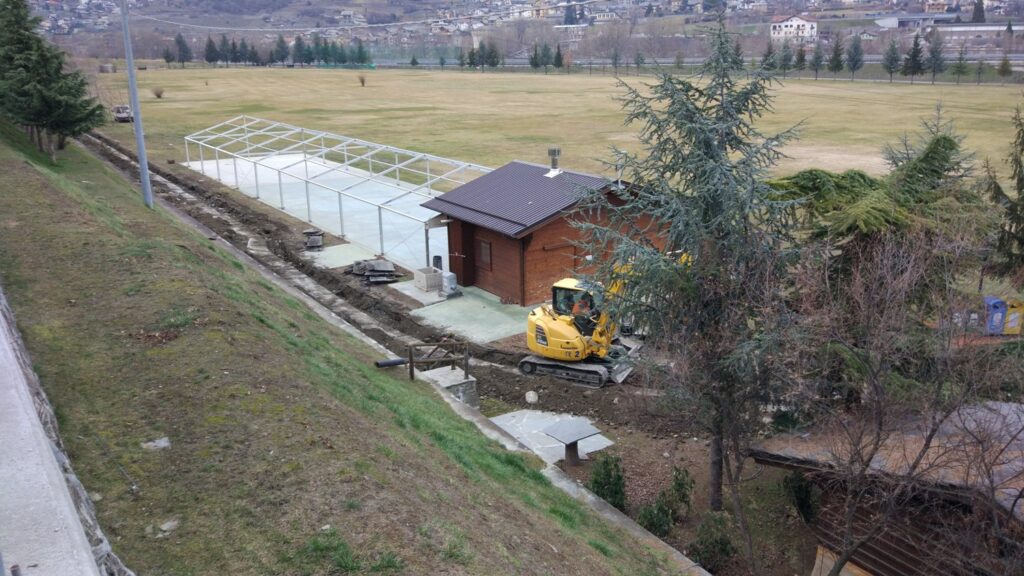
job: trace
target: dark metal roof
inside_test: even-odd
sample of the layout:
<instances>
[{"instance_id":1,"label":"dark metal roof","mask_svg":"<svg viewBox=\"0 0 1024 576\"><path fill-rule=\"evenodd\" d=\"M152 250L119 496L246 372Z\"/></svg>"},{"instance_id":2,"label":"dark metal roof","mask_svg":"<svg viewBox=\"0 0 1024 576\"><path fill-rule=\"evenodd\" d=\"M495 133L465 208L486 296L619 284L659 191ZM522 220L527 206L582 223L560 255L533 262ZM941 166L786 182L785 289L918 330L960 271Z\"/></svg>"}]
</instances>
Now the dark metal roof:
<instances>
[{"instance_id":1,"label":"dark metal roof","mask_svg":"<svg viewBox=\"0 0 1024 576\"><path fill-rule=\"evenodd\" d=\"M440 196L424 202L422 206L467 222L514 237L520 237L533 228L574 205L582 192L602 189L611 183L607 178L569 171L563 171L552 178L545 175L551 170L548 166L518 161L514 161Z\"/></svg>"}]
</instances>

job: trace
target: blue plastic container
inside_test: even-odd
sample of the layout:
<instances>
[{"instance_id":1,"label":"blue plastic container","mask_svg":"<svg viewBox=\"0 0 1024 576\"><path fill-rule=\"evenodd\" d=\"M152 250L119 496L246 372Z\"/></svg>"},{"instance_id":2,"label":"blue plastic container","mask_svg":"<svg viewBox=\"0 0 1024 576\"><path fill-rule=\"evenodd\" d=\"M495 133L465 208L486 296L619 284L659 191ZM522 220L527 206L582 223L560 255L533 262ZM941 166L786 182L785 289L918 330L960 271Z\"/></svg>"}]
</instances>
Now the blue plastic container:
<instances>
[{"instance_id":1,"label":"blue plastic container","mask_svg":"<svg viewBox=\"0 0 1024 576\"><path fill-rule=\"evenodd\" d=\"M1003 332L1007 310L1007 304L1002 300L993 296L986 296L984 300L986 312L986 333L989 335L1001 335Z\"/></svg>"}]
</instances>

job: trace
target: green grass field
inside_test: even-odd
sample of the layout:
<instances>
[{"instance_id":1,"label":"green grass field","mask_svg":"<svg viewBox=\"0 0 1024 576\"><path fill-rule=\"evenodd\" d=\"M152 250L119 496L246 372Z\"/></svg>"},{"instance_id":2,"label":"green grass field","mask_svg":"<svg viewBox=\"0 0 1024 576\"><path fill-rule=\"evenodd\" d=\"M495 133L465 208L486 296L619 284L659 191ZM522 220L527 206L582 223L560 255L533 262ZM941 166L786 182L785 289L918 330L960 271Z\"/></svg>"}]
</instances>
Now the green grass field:
<instances>
[{"instance_id":1,"label":"green grass field","mask_svg":"<svg viewBox=\"0 0 1024 576\"><path fill-rule=\"evenodd\" d=\"M97 503L98 518L117 552L137 573L155 576L228 575L443 574L665 574L661 562L645 546L602 520L544 479L535 459L505 451L455 414L429 386L374 369L372 349L333 327L211 241L159 210L149 211L121 175L73 145L55 166L34 151L20 132L0 122L0 276L45 389L54 406L75 470ZM141 443L168 436L172 447L158 452L143 450ZM166 535L157 528L173 518L181 524Z\"/></svg>"},{"instance_id":2,"label":"green grass field","mask_svg":"<svg viewBox=\"0 0 1024 576\"><path fill-rule=\"evenodd\" d=\"M150 69L139 74L144 117L151 155L157 160L184 160L183 136L237 115L247 114L496 167L513 159L545 162L548 144L562 145L564 168L600 172L612 146L635 147L635 130L623 125L623 114L617 101L624 91L608 76L488 73L387 70L363 72L322 69ZM918 129L921 118L932 115L939 102L966 137L966 146L982 158L993 158L1000 166L1011 137L1009 119L1021 96L1019 87L991 85L940 85L834 81L823 76L822 80L790 79L778 88L774 113L760 121L766 131L801 125L801 138L785 148L790 157L777 170L782 174L813 166L832 169L860 168L879 175L887 170L880 153L882 146ZM101 95L107 102L127 102L124 74L97 76ZM130 145L131 126L111 124L103 131ZM160 101L149 90L159 86L167 91ZM367 75L367 87L359 87L358 74ZM635 77L623 77L630 84L651 80Z\"/></svg>"}]
</instances>

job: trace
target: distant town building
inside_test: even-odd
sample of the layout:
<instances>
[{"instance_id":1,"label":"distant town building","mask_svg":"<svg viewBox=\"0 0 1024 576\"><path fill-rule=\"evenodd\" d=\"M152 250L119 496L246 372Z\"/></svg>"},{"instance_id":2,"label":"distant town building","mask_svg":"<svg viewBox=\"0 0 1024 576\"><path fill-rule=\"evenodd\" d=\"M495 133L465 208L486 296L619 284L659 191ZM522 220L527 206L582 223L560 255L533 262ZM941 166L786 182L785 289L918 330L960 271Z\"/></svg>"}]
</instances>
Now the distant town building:
<instances>
[{"instance_id":1,"label":"distant town building","mask_svg":"<svg viewBox=\"0 0 1024 576\"><path fill-rule=\"evenodd\" d=\"M947 13L931 13L929 14L893 14L882 16L876 19L875 22L879 27L887 29L917 29L932 26L937 23L946 22L953 22L956 18L957 14Z\"/></svg>"},{"instance_id":2,"label":"distant town building","mask_svg":"<svg viewBox=\"0 0 1024 576\"><path fill-rule=\"evenodd\" d=\"M788 39L797 43L812 43L818 40L818 34L817 23L813 20L797 16L780 16L772 20L770 33L772 42L781 42Z\"/></svg>"}]
</instances>

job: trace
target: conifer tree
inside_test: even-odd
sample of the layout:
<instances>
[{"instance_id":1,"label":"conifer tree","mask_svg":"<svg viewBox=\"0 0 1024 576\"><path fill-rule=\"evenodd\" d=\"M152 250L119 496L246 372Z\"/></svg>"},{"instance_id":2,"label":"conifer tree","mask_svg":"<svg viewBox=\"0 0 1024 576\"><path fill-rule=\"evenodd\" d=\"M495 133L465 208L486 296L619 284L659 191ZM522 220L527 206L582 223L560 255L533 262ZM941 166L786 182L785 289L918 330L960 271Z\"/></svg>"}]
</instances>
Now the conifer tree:
<instances>
[{"instance_id":1,"label":"conifer tree","mask_svg":"<svg viewBox=\"0 0 1024 576\"><path fill-rule=\"evenodd\" d=\"M193 56L191 48L181 33L178 33L175 38L175 42L177 51L177 61L181 64L181 68L185 68L186 63L192 60Z\"/></svg>"},{"instance_id":2,"label":"conifer tree","mask_svg":"<svg viewBox=\"0 0 1024 576\"><path fill-rule=\"evenodd\" d=\"M304 39L301 35L296 35L295 39L292 46L292 60L293 64L305 65L306 47Z\"/></svg>"},{"instance_id":3,"label":"conifer tree","mask_svg":"<svg viewBox=\"0 0 1024 576\"><path fill-rule=\"evenodd\" d=\"M529 58L529 63L531 67L535 70L539 69L541 65L541 59L538 45L534 43L534 48Z\"/></svg>"},{"instance_id":4,"label":"conifer tree","mask_svg":"<svg viewBox=\"0 0 1024 576\"><path fill-rule=\"evenodd\" d=\"M776 285L786 266L783 251L788 242L783 208L764 181L789 133L765 135L756 128L757 119L770 109L772 76L762 68L751 71L750 80L739 80L732 39L720 15L718 27L709 33L710 55L703 64L699 82L659 72L654 83L639 90L624 84L627 122L640 126L640 153L617 151L614 167L630 187L612 198L597 192L582 199L576 224L584 233L586 253L603 255L595 260L593 277L605 286L622 285L621 291L605 302L612 319L632 318L634 327L646 335L646 344L677 360L685 375L674 380L686 402L687 417L711 436L709 498L712 511L723 508L722 485L728 485L733 512L745 534L750 534L740 500L738 479L746 460L744 447L761 423L762 402L770 402L775 385L753 377L761 368L764 339L772 321L751 286ZM587 214L603 214L600 223L587 219ZM746 540L747 555L753 557L750 541Z\"/></svg>"},{"instance_id":5,"label":"conifer tree","mask_svg":"<svg viewBox=\"0 0 1024 576\"><path fill-rule=\"evenodd\" d=\"M220 61L220 53L212 37L208 36L207 42L205 46L204 55L204 60L209 64L215 64Z\"/></svg>"},{"instance_id":6,"label":"conifer tree","mask_svg":"<svg viewBox=\"0 0 1024 576\"><path fill-rule=\"evenodd\" d=\"M846 51L846 66L851 74L851 82L855 75L864 65L864 53L860 36L855 33L851 38L850 43Z\"/></svg>"},{"instance_id":7,"label":"conifer tree","mask_svg":"<svg viewBox=\"0 0 1024 576\"><path fill-rule=\"evenodd\" d=\"M457 53L457 64L461 70L466 66L466 57L465 53L460 46Z\"/></svg>"},{"instance_id":8,"label":"conifer tree","mask_svg":"<svg viewBox=\"0 0 1024 576\"><path fill-rule=\"evenodd\" d=\"M249 60L250 52L248 42L243 38L238 44L238 61L241 63L251 63L250 58Z\"/></svg>"},{"instance_id":9,"label":"conifer tree","mask_svg":"<svg viewBox=\"0 0 1024 576\"><path fill-rule=\"evenodd\" d=\"M228 39L226 34L222 34L218 46L218 52L221 61L227 65L230 63L231 53L231 47Z\"/></svg>"},{"instance_id":10,"label":"conifer tree","mask_svg":"<svg viewBox=\"0 0 1024 576\"><path fill-rule=\"evenodd\" d=\"M249 51L247 60L253 65L257 66L262 64L260 56L255 43L250 45L248 51Z\"/></svg>"},{"instance_id":11,"label":"conifer tree","mask_svg":"<svg viewBox=\"0 0 1024 576\"><path fill-rule=\"evenodd\" d=\"M943 43L941 35L937 32L933 32L929 41L928 54L925 61L925 70L931 73L931 83L934 84L937 75L945 71L946 67L945 57L943 53Z\"/></svg>"},{"instance_id":12,"label":"conifer tree","mask_svg":"<svg viewBox=\"0 0 1024 576\"><path fill-rule=\"evenodd\" d=\"M230 43L229 53L228 57L231 63L236 63L236 64L241 62L241 54L239 46L236 40L232 39Z\"/></svg>"},{"instance_id":13,"label":"conifer tree","mask_svg":"<svg viewBox=\"0 0 1024 576\"><path fill-rule=\"evenodd\" d=\"M974 23L984 23L986 20L984 5L984 0L975 0L974 3L971 22Z\"/></svg>"},{"instance_id":14,"label":"conifer tree","mask_svg":"<svg viewBox=\"0 0 1024 576\"><path fill-rule=\"evenodd\" d=\"M415 67L419 66L419 62L415 54L411 58L410 62L410 66Z\"/></svg>"},{"instance_id":15,"label":"conifer tree","mask_svg":"<svg viewBox=\"0 0 1024 576\"><path fill-rule=\"evenodd\" d=\"M803 71L807 67L807 63L806 48L804 44L800 44L797 49L793 68L799 73Z\"/></svg>"},{"instance_id":16,"label":"conifer tree","mask_svg":"<svg viewBox=\"0 0 1024 576\"><path fill-rule=\"evenodd\" d=\"M920 34L915 34L911 48L905 57L900 72L902 76L911 76L911 84L916 76L924 72L925 69L924 64L923 49L920 42Z\"/></svg>"},{"instance_id":17,"label":"conifer tree","mask_svg":"<svg viewBox=\"0 0 1024 576\"><path fill-rule=\"evenodd\" d=\"M355 56L351 59L360 64L367 64L371 63L371 59L370 55L364 46L360 39L356 39L356 45Z\"/></svg>"},{"instance_id":18,"label":"conifer tree","mask_svg":"<svg viewBox=\"0 0 1024 576\"><path fill-rule=\"evenodd\" d=\"M833 44L831 52L827 63L828 69L836 77L838 73L844 69L844 65L843 42L841 37L837 36Z\"/></svg>"},{"instance_id":19,"label":"conifer tree","mask_svg":"<svg viewBox=\"0 0 1024 576\"><path fill-rule=\"evenodd\" d=\"M561 69L564 63L563 61L563 57L559 43L556 47L556 51L553 60L553 66L557 69Z\"/></svg>"},{"instance_id":20,"label":"conifer tree","mask_svg":"<svg viewBox=\"0 0 1024 576\"><path fill-rule=\"evenodd\" d=\"M984 60L980 59L977 62L975 67L976 83L980 85L984 71L986 66Z\"/></svg>"},{"instance_id":21,"label":"conifer tree","mask_svg":"<svg viewBox=\"0 0 1024 576\"><path fill-rule=\"evenodd\" d=\"M287 59L289 54L289 49L283 35L279 34L272 52L272 62L284 63Z\"/></svg>"},{"instance_id":22,"label":"conifer tree","mask_svg":"<svg viewBox=\"0 0 1024 576\"><path fill-rule=\"evenodd\" d=\"M810 63L810 67L814 74L815 81L817 80L820 72L824 66L825 61L824 52L820 41L815 44L815 46Z\"/></svg>"},{"instance_id":23,"label":"conifer tree","mask_svg":"<svg viewBox=\"0 0 1024 576\"><path fill-rule=\"evenodd\" d=\"M175 62L176 58L173 52L169 46L165 46L162 56L169 69L170 65Z\"/></svg>"},{"instance_id":24,"label":"conifer tree","mask_svg":"<svg viewBox=\"0 0 1024 576\"><path fill-rule=\"evenodd\" d=\"M478 57L476 49L471 47L468 54L468 64L470 68L475 68L477 65Z\"/></svg>"},{"instance_id":25,"label":"conifer tree","mask_svg":"<svg viewBox=\"0 0 1024 576\"><path fill-rule=\"evenodd\" d=\"M999 183L993 169L986 163L985 167L987 186L990 199L1003 210L1003 222L997 235L992 263L987 268L998 276L1008 278L1019 288L1024 288L1024 118L1019 105L1015 110L1012 121L1015 132L1007 162L1010 166L1013 195L1007 194Z\"/></svg>"},{"instance_id":26,"label":"conifer tree","mask_svg":"<svg viewBox=\"0 0 1024 576\"><path fill-rule=\"evenodd\" d=\"M766 70L774 70L778 67L777 56L773 42L769 40L762 57L761 66Z\"/></svg>"},{"instance_id":27,"label":"conifer tree","mask_svg":"<svg viewBox=\"0 0 1024 576\"><path fill-rule=\"evenodd\" d=\"M540 58L540 62L544 69L546 75L548 71L548 66L552 65L553 57L551 49L549 45L545 43L541 49Z\"/></svg>"},{"instance_id":28,"label":"conifer tree","mask_svg":"<svg viewBox=\"0 0 1024 576\"><path fill-rule=\"evenodd\" d=\"M488 66L494 68L500 65L502 58L496 42L492 40L487 45L487 51L485 61Z\"/></svg>"},{"instance_id":29,"label":"conifer tree","mask_svg":"<svg viewBox=\"0 0 1024 576\"><path fill-rule=\"evenodd\" d=\"M778 57L779 69L782 73L784 79L787 75L787 71L793 67L793 59L794 57L791 45L788 39L783 41Z\"/></svg>"},{"instance_id":30,"label":"conifer tree","mask_svg":"<svg viewBox=\"0 0 1024 576\"><path fill-rule=\"evenodd\" d=\"M637 51L634 57L634 63L636 67L638 77L640 75L640 71L645 63L645 58L641 51Z\"/></svg>"},{"instance_id":31,"label":"conifer tree","mask_svg":"<svg viewBox=\"0 0 1024 576\"><path fill-rule=\"evenodd\" d=\"M961 77L962 76L968 73L968 65L966 57L966 48L965 44L962 44L959 50L957 58L953 63L951 67L951 72L955 75L957 84L959 85Z\"/></svg>"},{"instance_id":32,"label":"conifer tree","mask_svg":"<svg viewBox=\"0 0 1024 576\"><path fill-rule=\"evenodd\" d=\"M898 46L895 39L891 39L888 47L882 57L882 66L884 71L889 74L890 83L892 83L894 74L900 71L901 65L901 57Z\"/></svg>"},{"instance_id":33,"label":"conifer tree","mask_svg":"<svg viewBox=\"0 0 1024 576\"><path fill-rule=\"evenodd\" d=\"M1012 76L1013 72L1012 67L1007 54L1004 53L1003 57L1000 62L996 71L998 76L1002 79L1002 83L1005 84L1006 79Z\"/></svg>"}]
</instances>

